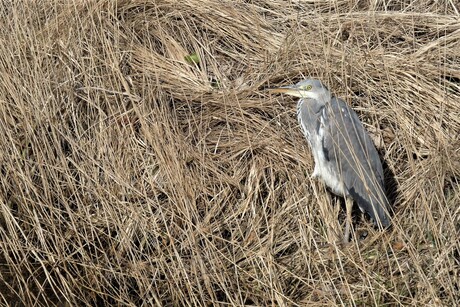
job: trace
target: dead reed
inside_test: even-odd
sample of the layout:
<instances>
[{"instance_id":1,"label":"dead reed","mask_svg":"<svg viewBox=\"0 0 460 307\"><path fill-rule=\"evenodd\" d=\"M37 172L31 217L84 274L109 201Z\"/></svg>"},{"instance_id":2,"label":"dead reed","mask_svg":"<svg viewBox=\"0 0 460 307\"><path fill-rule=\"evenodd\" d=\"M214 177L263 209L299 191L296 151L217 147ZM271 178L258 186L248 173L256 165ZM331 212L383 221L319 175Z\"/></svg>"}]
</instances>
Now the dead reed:
<instances>
[{"instance_id":1,"label":"dead reed","mask_svg":"<svg viewBox=\"0 0 460 307\"><path fill-rule=\"evenodd\" d=\"M0 277L1 304L22 305L164 305L169 306L202 305L439 305L452 306L460 301L460 148L460 7L456 1L313 1L255 0L251 1L185 0L180 1L2 1L0 8ZM367 238L344 247L336 243L344 220L343 202L308 177L313 169L313 158L296 122L294 99L269 95L264 88L297 81L304 76L319 78L355 108L371 135L386 165L387 187L396 209L392 229L382 233L374 230L370 222L358 213L354 215L355 233L369 232Z\"/></svg>"}]
</instances>

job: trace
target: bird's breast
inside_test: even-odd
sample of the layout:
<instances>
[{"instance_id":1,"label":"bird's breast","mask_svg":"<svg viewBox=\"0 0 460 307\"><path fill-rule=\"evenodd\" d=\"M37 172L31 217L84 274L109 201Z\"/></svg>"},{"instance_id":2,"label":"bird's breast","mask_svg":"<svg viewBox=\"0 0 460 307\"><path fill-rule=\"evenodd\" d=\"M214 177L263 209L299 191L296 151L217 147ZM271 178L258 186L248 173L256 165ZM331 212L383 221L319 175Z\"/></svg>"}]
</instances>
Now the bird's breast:
<instances>
[{"instance_id":1,"label":"bird's breast","mask_svg":"<svg viewBox=\"0 0 460 307\"><path fill-rule=\"evenodd\" d=\"M330 124L328 115L325 107L317 108L308 108L311 106L299 104L298 111L298 119L303 132L308 142L314 158L315 164L314 176L319 177L332 191L334 193L340 196L347 196L347 193L344 187L343 181L340 177L334 170L334 166L330 159L328 150L325 146L325 138L331 137L331 135L328 131Z\"/></svg>"}]
</instances>

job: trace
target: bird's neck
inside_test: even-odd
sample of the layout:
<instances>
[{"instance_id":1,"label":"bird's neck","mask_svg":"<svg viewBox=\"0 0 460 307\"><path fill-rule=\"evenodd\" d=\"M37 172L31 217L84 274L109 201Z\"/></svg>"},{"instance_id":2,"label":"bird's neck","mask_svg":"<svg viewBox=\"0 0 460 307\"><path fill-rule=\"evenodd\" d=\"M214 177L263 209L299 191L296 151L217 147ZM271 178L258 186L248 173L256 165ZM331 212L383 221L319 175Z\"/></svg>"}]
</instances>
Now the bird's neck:
<instances>
[{"instance_id":1,"label":"bird's neck","mask_svg":"<svg viewBox=\"0 0 460 307\"><path fill-rule=\"evenodd\" d=\"M328 91L319 91L321 92L313 93L308 93L308 96L306 97L301 98L299 102L299 105L305 102L310 103L314 103L320 105L325 105L329 103L330 103L332 96L330 92Z\"/></svg>"}]
</instances>

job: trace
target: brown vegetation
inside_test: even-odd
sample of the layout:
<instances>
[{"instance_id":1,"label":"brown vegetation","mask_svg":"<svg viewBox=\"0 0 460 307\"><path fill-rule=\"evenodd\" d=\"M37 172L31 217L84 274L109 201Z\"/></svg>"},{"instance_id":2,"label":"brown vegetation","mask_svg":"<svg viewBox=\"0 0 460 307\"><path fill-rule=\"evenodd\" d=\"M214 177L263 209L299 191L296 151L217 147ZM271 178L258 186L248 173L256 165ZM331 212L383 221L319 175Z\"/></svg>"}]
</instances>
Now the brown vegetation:
<instances>
[{"instance_id":1,"label":"brown vegetation","mask_svg":"<svg viewBox=\"0 0 460 307\"><path fill-rule=\"evenodd\" d=\"M456 1L313 1L258 0L254 1L183 0L179 1L46 1L2 1L0 8L0 280L1 304L46 305L67 302L71 305L254 305L454 305L460 301L459 263L460 201L460 7ZM357 212L353 216L355 237L348 246L339 245L344 219L343 200L330 195L321 183L309 179L314 166L312 156L296 122L294 98L269 95L265 88L296 82L305 76L318 77L357 111L386 164L387 186L394 203L393 228L384 232L376 231L368 219Z\"/></svg>"}]
</instances>

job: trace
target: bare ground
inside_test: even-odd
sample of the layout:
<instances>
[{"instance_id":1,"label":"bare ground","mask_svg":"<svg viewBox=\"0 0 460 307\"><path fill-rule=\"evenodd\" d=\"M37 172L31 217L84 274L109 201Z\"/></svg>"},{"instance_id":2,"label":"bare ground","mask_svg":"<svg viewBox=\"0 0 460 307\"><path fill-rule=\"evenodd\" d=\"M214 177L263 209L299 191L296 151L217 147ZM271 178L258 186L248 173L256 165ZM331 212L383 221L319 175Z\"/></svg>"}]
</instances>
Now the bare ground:
<instances>
[{"instance_id":1,"label":"bare ground","mask_svg":"<svg viewBox=\"0 0 460 307\"><path fill-rule=\"evenodd\" d=\"M45 1L2 1L0 7L0 297L2 304L19 305L288 305L415 305L456 305L460 300L460 18L458 1L268 1L223 1L211 0L155 1ZM267 94L270 87L297 82L306 76L319 78L356 110L373 139L385 165L387 189L394 206L393 228L381 233L374 229L368 218L355 211L353 240L347 247L339 244L345 215L343 200L330 194L320 182L310 180L314 160L296 122L294 99Z\"/></svg>"}]
</instances>

